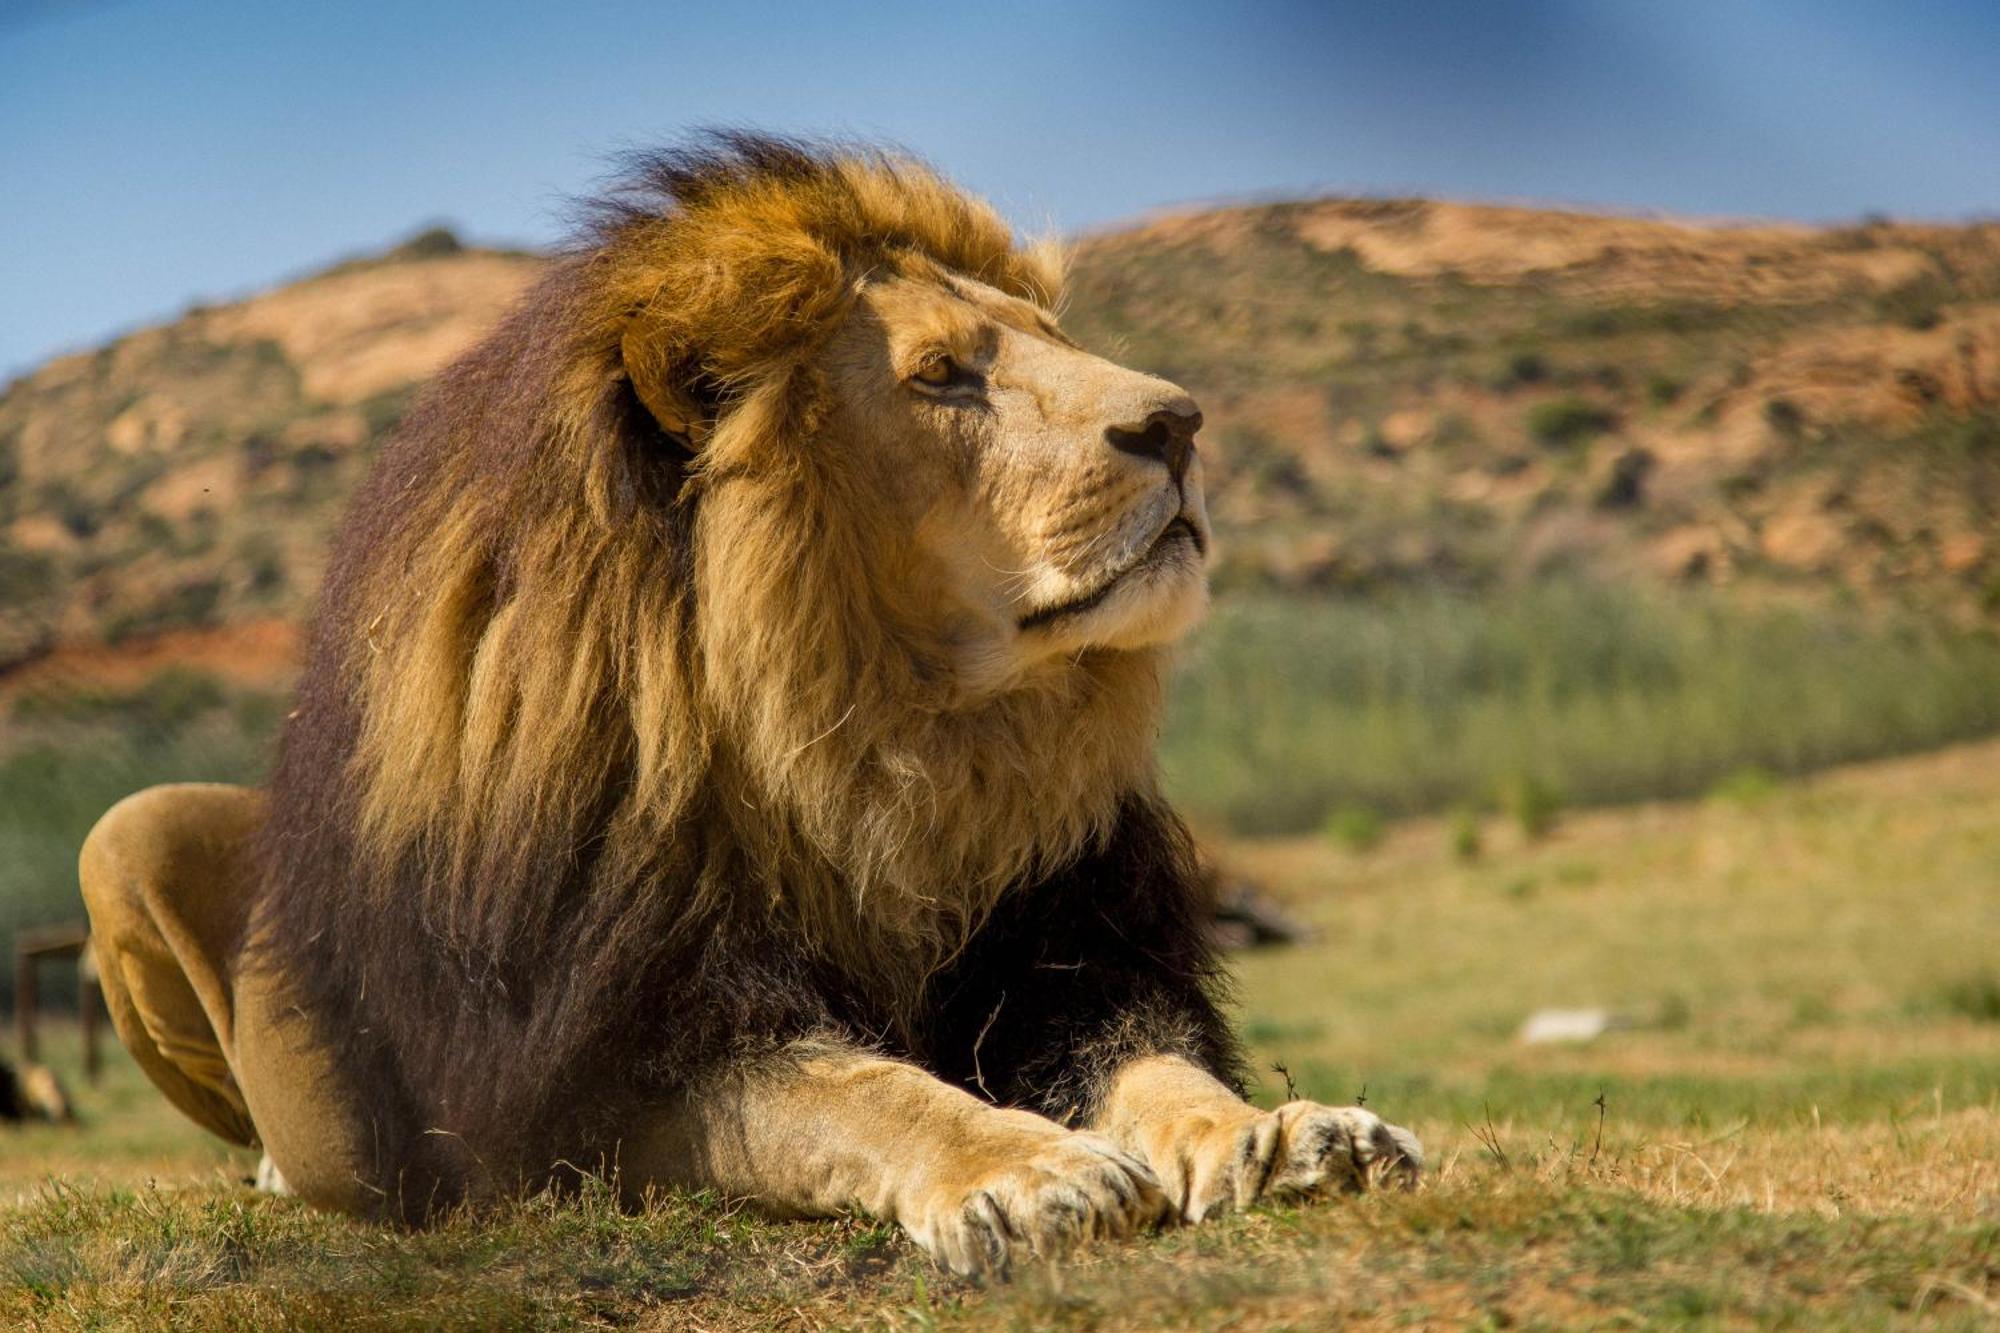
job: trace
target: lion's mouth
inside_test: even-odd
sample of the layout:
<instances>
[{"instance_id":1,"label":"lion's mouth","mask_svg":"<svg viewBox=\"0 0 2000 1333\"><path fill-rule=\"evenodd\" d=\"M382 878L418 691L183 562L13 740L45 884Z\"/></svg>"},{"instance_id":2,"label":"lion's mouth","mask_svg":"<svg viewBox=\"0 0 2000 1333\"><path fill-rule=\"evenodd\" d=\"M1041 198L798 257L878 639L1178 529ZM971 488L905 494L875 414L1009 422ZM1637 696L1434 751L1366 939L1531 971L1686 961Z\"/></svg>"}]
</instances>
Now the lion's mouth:
<instances>
[{"instance_id":1,"label":"lion's mouth","mask_svg":"<svg viewBox=\"0 0 2000 1333\"><path fill-rule=\"evenodd\" d=\"M1057 604L1037 609L1020 618L1017 626L1022 632L1039 628L1059 620L1087 612L1101 604L1129 577L1158 563L1160 559L1181 543L1191 545L1197 557L1206 557L1206 542L1198 527L1184 514L1179 514L1169 521L1141 555L1111 575L1090 592Z\"/></svg>"}]
</instances>

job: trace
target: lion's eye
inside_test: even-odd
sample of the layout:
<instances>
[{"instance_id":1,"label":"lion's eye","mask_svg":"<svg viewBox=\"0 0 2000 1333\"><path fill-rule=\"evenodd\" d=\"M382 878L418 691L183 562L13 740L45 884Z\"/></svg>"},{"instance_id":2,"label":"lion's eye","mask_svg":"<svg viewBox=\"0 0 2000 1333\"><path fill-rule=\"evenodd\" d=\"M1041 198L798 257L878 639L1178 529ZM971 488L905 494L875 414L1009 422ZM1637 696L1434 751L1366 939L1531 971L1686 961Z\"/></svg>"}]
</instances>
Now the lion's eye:
<instances>
[{"instance_id":1,"label":"lion's eye","mask_svg":"<svg viewBox=\"0 0 2000 1333\"><path fill-rule=\"evenodd\" d=\"M927 358L914 372L913 377L918 382L936 387L944 387L953 383L958 377L958 366L952 358L943 354L936 354Z\"/></svg>"}]
</instances>

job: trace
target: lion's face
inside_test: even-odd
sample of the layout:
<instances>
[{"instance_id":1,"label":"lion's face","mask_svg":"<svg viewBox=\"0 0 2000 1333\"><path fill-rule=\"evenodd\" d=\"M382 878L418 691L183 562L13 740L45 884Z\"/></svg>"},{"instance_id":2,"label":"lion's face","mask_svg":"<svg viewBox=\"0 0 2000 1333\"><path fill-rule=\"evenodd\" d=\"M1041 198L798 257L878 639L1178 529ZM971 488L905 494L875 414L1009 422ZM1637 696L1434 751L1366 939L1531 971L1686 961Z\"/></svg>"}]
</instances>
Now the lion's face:
<instances>
[{"instance_id":1,"label":"lion's face","mask_svg":"<svg viewBox=\"0 0 2000 1333\"><path fill-rule=\"evenodd\" d=\"M1088 354L1067 339L1045 310L956 274L933 273L871 281L833 341L825 365L835 401L832 435L866 452L864 467L897 516L881 554L884 569L908 568L912 596L925 600L969 687L997 687L1042 663L1094 647L1129 649L1168 643L1196 622L1206 603L1205 563L1211 539L1194 436L1202 421L1193 399L1177 386Z\"/></svg>"}]
</instances>

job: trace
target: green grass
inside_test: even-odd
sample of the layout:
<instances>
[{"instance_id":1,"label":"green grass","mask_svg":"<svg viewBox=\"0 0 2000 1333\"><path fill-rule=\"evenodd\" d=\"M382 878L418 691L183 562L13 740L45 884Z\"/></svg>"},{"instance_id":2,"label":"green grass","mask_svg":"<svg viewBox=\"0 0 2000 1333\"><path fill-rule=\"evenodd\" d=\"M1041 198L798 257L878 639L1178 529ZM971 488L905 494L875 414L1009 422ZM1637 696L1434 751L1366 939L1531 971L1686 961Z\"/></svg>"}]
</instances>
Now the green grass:
<instances>
[{"instance_id":1,"label":"green grass","mask_svg":"<svg viewBox=\"0 0 2000 1333\"><path fill-rule=\"evenodd\" d=\"M1582 585L1552 584L1478 599L1430 591L1352 600L1230 598L1190 646L1173 695L1162 748L1171 791L1204 826L1260 833L1318 828L1341 809L1363 808L1393 814L1508 802L1533 790L1537 804L1596 804L1701 793L1729 774L1753 767L1791 775L1846 761L1921 749L2000 730L2000 639L1911 620L1818 610L1733 605L1697 595L1615 593Z\"/></svg>"},{"instance_id":2,"label":"green grass","mask_svg":"<svg viewBox=\"0 0 2000 1333\"><path fill-rule=\"evenodd\" d=\"M1539 443L1552 447L1566 448L1583 444L1613 428L1616 423L1616 415L1604 407L1574 396L1567 396L1537 404L1528 410L1524 421L1528 434Z\"/></svg>"},{"instance_id":3,"label":"green grass","mask_svg":"<svg viewBox=\"0 0 2000 1333\"><path fill-rule=\"evenodd\" d=\"M85 1126L0 1132L0 1327L75 1328L1140 1328L1499 1327L1980 1329L2000 1311L2000 1026L1987 1010L2000 857L2000 743L1774 784L1751 805L1725 795L1673 806L1574 812L1540 841L1491 816L1476 862L1456 854L1459 819L1407 819L1368 851L1333 846L1322 834L1225 844L1222 853L1320 928L1310 944L1238 956L1237 987L1261 1103L1283 1097L1282 1063L1305 1095L1367 1103L1423 1135L1433 1168L1423 1191L1269 1209L1025 1269L1010 1285L983 1286L942 1277L889 1228L859 1220L778 1224L727 1200L674 1194L624 1214L605 1189L527 1201L415 1234L355 1223L246 1190L252 1158L201 1136L117 1057L100 1087L77 1089ZM1513 1033L1537 1007L1611 1006L1631 1023L1586 1046L1521 1046ZM54 1056L74 1076L73 1034L57 1031Z\"/></svg>"}]
</instances>

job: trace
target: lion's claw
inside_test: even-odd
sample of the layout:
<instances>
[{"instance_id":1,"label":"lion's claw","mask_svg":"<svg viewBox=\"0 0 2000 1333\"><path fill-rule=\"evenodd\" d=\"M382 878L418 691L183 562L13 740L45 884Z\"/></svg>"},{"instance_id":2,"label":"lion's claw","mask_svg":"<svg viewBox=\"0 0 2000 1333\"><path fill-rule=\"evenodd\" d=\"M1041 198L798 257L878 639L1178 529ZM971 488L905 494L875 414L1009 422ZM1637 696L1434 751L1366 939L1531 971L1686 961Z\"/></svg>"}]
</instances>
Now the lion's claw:
<instances>
[{"instance_id":1,"label":"lion's claw","mask_svg":"<svg viewBox=\"0 0 2000 1333\"><path fill-rule=\"evenodd\" d=\"M1096 1134L1065 1132L1025 1157L987 1170L967 1187L945 1194L906 1226L919 1245L956 1273L1004 1275L1018 1257L1058 1257L1086 1240L1124 1237L1158 1222L1170 1210L1160 1182L1144 1164Z\"/></svg>"},{"instance_id":2,"label":"lion's claw","mask_svg":"<svg viewBox=\"0 0 2000 1333\"><path fill-rule=\"evenodd\" d=\"M1355 1192L1385 1186L1412 1188L1421 1174L1424 1153L1415 1136L1359 1107L1329 1107L1306 1101L1296 1101L1234 1123L1204 1125L1184 1140L1177 1168L1166 1172L1168 1188L1184 1221L1199 1221L1214 1214L1268 1200L1309 1196L1335 1191Z\"/></svg>"}]
</instances>

